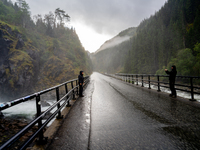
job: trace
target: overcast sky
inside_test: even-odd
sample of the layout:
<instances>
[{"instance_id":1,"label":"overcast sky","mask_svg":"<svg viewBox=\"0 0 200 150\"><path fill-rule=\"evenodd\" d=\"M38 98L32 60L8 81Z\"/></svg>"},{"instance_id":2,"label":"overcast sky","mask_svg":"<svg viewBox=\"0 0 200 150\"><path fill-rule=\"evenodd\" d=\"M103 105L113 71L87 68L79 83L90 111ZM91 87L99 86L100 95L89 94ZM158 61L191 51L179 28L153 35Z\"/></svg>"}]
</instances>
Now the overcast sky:
<instances>
[{"instance_id":1,"label":"overcast sky","mask_svg":"<svg viewBox=\"0 0 200 150\"><path fill-rule=\"evenodd\" d=\"M50 11L54 12L55 9L58 8L65 10L69 15L71 17L70 26L75 27L77 33L84 48L92 52L96 51L103 43L116 35L120 32L130 27L137 27L142 20L149 17L161 8L167 0L25 0L29 4L32 15L41 14L43 15L46 14Z\"/></svg>"}]
</instances>

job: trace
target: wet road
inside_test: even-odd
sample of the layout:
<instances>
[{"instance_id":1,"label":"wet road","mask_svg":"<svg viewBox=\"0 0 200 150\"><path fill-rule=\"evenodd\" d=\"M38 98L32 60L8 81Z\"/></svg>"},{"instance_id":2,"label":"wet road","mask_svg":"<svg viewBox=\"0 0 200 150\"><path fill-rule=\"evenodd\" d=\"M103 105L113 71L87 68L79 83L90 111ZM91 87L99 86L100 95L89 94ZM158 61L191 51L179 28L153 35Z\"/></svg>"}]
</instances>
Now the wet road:
<instances>
[{"instance_id":1,"label":"wet road","mask_svg":"<svg viewBox=\"0 0 200 150\"><path fill-rule=\"evenodd\" d=\"M70 120L66 121L68 125L66 124L62 127L74 132L63 134L67 131L59 131L58 139L66 139L59 144L63 146L55 148L53 145L60 145L55 142L51 145L53 149L87 149L96 150L107 149L105 150L114 149L134 149L138 150L149 149L164 150L171 149L175 150L190 149L200 149L200 109L186 104L176 99L168 97L167 94L163 94L146 89L139 88L125 83L119 80L96 73L92 73L91 80L85 92L85 98L79 99L69 115ZM70 147L69 143L73 143ZM60 136L61 132L62 132L62 136Z\"/></svg>"}]
</instances>

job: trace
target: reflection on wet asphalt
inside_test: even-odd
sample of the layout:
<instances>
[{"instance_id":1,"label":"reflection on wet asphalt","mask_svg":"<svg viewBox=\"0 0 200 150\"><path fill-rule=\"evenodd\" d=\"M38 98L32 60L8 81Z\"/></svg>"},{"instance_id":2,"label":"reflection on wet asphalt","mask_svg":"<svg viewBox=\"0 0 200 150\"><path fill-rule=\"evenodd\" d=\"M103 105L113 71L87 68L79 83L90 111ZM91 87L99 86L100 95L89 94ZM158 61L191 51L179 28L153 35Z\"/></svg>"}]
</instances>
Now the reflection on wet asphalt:
<instances>
[{"instance_id":1,"label":"reflection on wet asphalt","mask_svg":"<svg viewBox=\"0 0 200 150\"><path fill-rule=\"evenodd\" d=\"M89 145L89 149L95 150L102 149L164 149L162 150L171 149L200 149L200 111L199 109L185 104L181 102L146 89L137 88L134 86L129 85L119 80L97 73L93 73L91 77L91 84L94 84L94 89L91 102L91 129Z\"/></svg>"},{"instance_id":2,"label":"reflection on wet asphalt","mask_svg":"<svg viewBox=\"0 0 200 150\"><path fill-rule=\"evenodd\" d=\"M159 92L154 92L145 88L140 88L127 84L122 81L97 73L93 73L89 84L84 92L85 97L78 99L70 111L56 135L52 143L47 149L50 150L66 150L64 149L79 150L89 149L94 150L127 150L131 149L138 150L169 150L167 149L176 150L187 150L200 149L200 109L186 104L176 99L173 99Z\"/></svg>"},{"instance_id":3,"label":"reflection on wet asphalt","mask_svg":"<svg viewBox=\"0 0 200 150\"><path fill-rule=\"evenodd\" d=\"M51 144L45 149L50 150L81 150L88 149L88 141L90 141L89 137L90 131L90 111L91 103L92 93L94 90L92 80L84 92L85 97L77 99L75 103L66 118L63 119L64 121L55 136Z\"/></svg>"}]
</instances>

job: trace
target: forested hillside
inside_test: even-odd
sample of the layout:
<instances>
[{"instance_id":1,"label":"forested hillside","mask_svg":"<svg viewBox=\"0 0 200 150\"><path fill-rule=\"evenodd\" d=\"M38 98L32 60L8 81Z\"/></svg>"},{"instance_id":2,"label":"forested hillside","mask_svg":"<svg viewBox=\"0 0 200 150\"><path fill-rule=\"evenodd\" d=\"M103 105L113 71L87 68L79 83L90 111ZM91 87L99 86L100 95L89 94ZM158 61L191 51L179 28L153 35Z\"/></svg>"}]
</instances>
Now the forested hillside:
<instances>
[{"instance_id":1,"label":"forested hillside","mask_svg":"<svg viewBox=\"0 0 200 150\"><path fill-rule=\"evenodd\" d=\"M54 12L50 12L44 16L38 15L31 18L28 4L23 0L19 0L14 4L10 1L4 0L0 0L0 90L0 100L6 97L15 98L41 90L61 83L70 79L77 78L80 70L84 70L86 74L90 74L92 70L90 58L82 46L74 28L65 28L65 24L70 21L70 16L65 11L58 8Z\"/></svg>"},{"instance_id":2,"label":"forested hillside","mask_svg":"<svg viewBox=\"0 0 200 150\"><path fill-rule=\"evenodd\" d=\"M148 19L141 22L137 29L137 36L132 39L132 49L130 50L130 54L127 60L125 65L124 72L137 73L156 73L160 74L164 73L164 69L167 65L169 69L172 64L176 65L178 70L178 74L183 75L195 75L200 76L200 12L200 0L169 0L161 9Z\"/></svg>"},{"instance_id":3,"label":"forested hillside","mask_svg":"<svg viewBox=\"0 0 200 150\"><path fill-rule=\"evenodd\" d=\"M114 73L119 72L123 70L125 61L129 52L131 49L130 39L134 36L136 32L136 28L132 27L119 33L118 35L111 39L107 41L101 46L99 50L98 50L93 54L92 55L92 59L93 67L95 71L111 73Z\"/></svg>"},{"instance_id":4,"label":"forested hillside","mask_svg":"<svg viewBox=\"0 0 200 150\"><path fill-rule=\"evenodd\" d=\"M96 71L112 73L119 72L146 74L150 73L155 75L156 71L159 74L165 74L164 69L167 67L169 70L171 65L176 65L178 70L178 75L189 75L200 76L200 8L200 0L168 0L162 8L148 19L143 20L132 35L130 35L131 39L130 40L117 45L94 54L95 58L93 60Z\"/></svg>"}]
</instances>

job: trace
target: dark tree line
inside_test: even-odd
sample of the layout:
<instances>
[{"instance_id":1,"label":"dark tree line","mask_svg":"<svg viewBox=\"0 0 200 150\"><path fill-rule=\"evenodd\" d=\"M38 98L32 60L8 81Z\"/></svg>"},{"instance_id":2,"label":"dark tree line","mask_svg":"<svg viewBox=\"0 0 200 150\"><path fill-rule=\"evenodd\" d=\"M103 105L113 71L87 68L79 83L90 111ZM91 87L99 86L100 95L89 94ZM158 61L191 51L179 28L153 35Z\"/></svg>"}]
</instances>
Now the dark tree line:
<instances>
[{"instance_id":1,"label":"dark tree line","mask_svg":"<svg viewBox=\"0 0 200 150\"><path fill-rule=\"evenodd\" d=\"M12 1L4 0L0 0L0 32L3 33L3 41L9 40L11 44L5 48L6 50L5 56L8 69L4 67L0 66L0 72L4 72L1 77L4 82L0 85L2 89L0 95L4 93L6 97L10 95L17 96L23 96L18 93L29 94L53 86L74 78L78 75L80 70L84 70L85 74L90 74L92 70L92 65L88 54L83 47L75 30L73 27L66 27L66 24L70 21L70 17L64 10L57 8L54 12L50 12L44 16L40 15L37 15L31 18L31 12L29 11L29 7L25 0L18 0L13 5ZM23 84L32 83L27 89ZM19 42L22 45L17 46ZM27 70L25 69L28 68L26 73L22 73ZM27 82L22 82L27 80Z\"/></svg>"},{"instance_id":2,"label":"dark tree line","mask_svg":"<svg viewBox=\"0 0 200 150\"><path fill-rule=\"evenodd\" d=\"M17 25L19 25L25 28L28 28L34 26L34 23L30 16L30 12L29 9L30 9L28 5L25 0L18 0L13 4L11 0L1 0L0 3L0 20L4 21L11 24L19 26Z\"/></svg>"},{"instance_id":3,"label":"dark tree line","mask_svg":"<svg viewBox=\"0 0 200 150\"><path fill-rule=\"evenodd\" d=\"M195 62L200 62L197 57L200 51L198 49L200 41L200 0L168 0L162 8L152 16L148 19L142 21L137 29L137 36L132 38L132 47L130 51L126 62L124 68L124 72L139 73L156 73L157 70L159 74L164 72L163 68L172 64L178 65L178 72L182 74L193 75L200 75ZM190 56L191 53L191 57L187 59L191 59L193 61L192 66L184 67L185 64L179 62L183 59L185 59L184 55ZM185 70L183 74L183 70Z\"/></svg>"},{"instance_id":4,"label":"dark tree line","mask_svg":"<svg viewBox=\"0 0 200 150\"><path fill-rule=\"evenodd\" d=\"M45 14L44 16L40 15L39 14L33 17L33 20L31 17L31 12L29 11L30 7L29 6L26 2L25 0L17 0L13 5L12 1L4 0L0 0L0 20L4 21L4 22L25 28L30 29L35 29L41 33L48 35L52 37L56 37L57 34L55 33L59 32L60 29L65 28L65 23L69 22L70 21L70 17L65 11L58 8L53 12L55 13L49 12L49 14Z\"/></svg>"}]
</instances>

